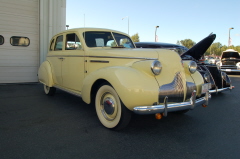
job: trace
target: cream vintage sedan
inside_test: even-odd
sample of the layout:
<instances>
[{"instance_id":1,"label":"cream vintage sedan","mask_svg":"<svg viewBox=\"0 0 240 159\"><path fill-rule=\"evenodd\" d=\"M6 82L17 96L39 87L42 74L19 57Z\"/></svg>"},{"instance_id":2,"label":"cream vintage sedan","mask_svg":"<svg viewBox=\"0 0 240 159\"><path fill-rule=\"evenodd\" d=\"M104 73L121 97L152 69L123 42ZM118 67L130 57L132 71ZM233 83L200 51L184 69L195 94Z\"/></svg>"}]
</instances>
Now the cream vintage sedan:
<instances>
[{"instance_id":1,"label":"cream vintage sedan","mask_svg":"<svg viewBox=\"0 0 240 159\"><path fill-rule=\"evenodd\" d=\"M184 113L198 105L207 106L210 96L208 92L209 84L205 83L200 73L196 70L197 66L196 62L190 60L183 62L178 54L174 51L162 49L137 49L131 39L127 34L114 30L94 28L79 28L64 31L56 35L51 39L46 61L41 64L38 74L39 80L44 86L44 90L47 95L54 95L56 88L81 97L86 104L94 103L99 120L104 126L110 129L120 129L126 127L130 120L132 112L139 114L154 114L159 119L163 116L167 116L167 112L173 112Z\"/></svg>"}]
</instances>

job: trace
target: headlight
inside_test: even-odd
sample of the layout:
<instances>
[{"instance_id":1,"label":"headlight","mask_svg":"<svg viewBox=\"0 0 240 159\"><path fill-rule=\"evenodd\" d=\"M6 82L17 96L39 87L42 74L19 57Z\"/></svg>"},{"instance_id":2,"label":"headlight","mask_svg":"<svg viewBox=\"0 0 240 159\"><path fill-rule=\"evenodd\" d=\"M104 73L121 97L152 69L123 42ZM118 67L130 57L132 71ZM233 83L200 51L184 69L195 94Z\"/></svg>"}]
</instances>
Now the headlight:
<instances>
[{"instance_id":1,"label":"headlight","mask_svg":"<svg viewBox=\"0 0 240 159\"><path fill-rule=\"evenodd\" d=\"M239 61L236 65L239 70L240 68L240 63Z\"/></svg>"},{"instance_id":2,"label":"headlight","mask_svg":"<svg viewBox=\"0 0 240 159\"><path fill-rule=\"evenodd\" d=\"M226 82L226 76L228 75L224 72L221 72L222 80L223 78Z\"/></svg>"},{"instance_id":3,"label":"headlight","mask_svg":"<svg viewBox=\"0 0 240 159\"><path fill-rule=\"evenodd\" d=\"M153 74L158 75L160 74L162 67L161 63L159 63L161 62L156 60L152 62L151 69L153 73Z\"/></svg>"},{"instance_id":4,"label":"headlight","mask_svg":"<svg viewBox=\"0 0 240 159\"><path fill-rule=\"evenodd\" d=\"M207 73L204 74L204 78L209 84L210 82L210 75Z\"/></svg>"},{"instance_id":5,"label":"headlight","mask_svg":"<svg viewBox=\"0 0 240 159\"><path fill-rule=\"evenodd\" d=\"M189 70L191 74L192 72L192 74L196 72L197 68L197 63L195 61L191 61L189 64Z\"/></svg>"}]
</instances>

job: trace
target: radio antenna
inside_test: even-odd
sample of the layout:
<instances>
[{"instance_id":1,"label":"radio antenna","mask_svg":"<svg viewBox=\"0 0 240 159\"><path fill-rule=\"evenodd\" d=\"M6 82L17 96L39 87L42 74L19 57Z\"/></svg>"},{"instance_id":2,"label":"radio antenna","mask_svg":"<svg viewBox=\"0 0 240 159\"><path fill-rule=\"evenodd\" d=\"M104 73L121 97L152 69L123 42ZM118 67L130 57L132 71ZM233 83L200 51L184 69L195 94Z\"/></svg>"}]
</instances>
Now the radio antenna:
<instances>
[{"instance_id":1,"label":"radio antenna","mask_svg":"<svg viewBox=\"0 0 240 159\"><path fill-rule=\"evenodd\" d=\"M84 40L86 44L86 41L85 38L86 40L85 35L85 13L84 16Z\"/></svg>"}]
</instances>

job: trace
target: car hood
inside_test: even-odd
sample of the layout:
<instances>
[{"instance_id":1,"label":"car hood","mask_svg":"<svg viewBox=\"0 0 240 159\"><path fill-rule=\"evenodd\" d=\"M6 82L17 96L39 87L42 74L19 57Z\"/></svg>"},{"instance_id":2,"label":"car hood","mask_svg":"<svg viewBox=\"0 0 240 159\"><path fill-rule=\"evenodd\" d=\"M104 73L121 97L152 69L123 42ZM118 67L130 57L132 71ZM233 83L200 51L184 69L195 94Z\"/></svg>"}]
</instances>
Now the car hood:
<instances>
[{"instance_id":1,"label":"car hood","mask_svg":"<svg viewBox=\"0 0 240 159\"><path fill-rule=\"evenodd\" d=\"M187 55L192 57L197 60L199 60L210 46L212 44L216 37L216 34L211 34L199 42L187 51L181 55L181 59L182 58Z\"/></svg>"}]
</instances>

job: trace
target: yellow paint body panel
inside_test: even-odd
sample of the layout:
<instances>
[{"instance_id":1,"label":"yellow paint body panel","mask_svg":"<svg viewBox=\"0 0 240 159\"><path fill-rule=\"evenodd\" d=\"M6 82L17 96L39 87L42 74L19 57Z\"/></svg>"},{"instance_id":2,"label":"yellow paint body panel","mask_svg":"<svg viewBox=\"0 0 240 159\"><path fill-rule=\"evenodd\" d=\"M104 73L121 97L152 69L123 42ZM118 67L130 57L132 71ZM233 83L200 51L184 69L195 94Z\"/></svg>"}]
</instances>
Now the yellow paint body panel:
<instances>
[{"instance_id":1,"label":"yellow paint body panel","mask_svg":"<svg viewBox=\"0 0 240 159\"><path fill-rule=\"evenodd\" d=\"M127 36L129 35L112 30L104 29L83 28L81 29L73 29L64 31L54 36L53 39L57 39L58 35L63 35L63 46L65 42L67 34L76 34L80 40L82 49L78 50L66 50L64 45L60 51L49 51L46 61L39 67L39 81L51 87L57 87L81 96L86 103L90 103L91 99L91 93L94 83L100 80L108 81L116 91L120 98L127 108L131 110L137 106L146 106L155 104L159 104L159 88L164 85L171 83L178 73L179 74L183 83L184 96L183 101L187 100L186 95L187 89L186 82L196 83L198 96L201 92L201 84L203 84L203 80L199 72L192 74L190 74L187 68L187 62L185 62L183 67L180 56L174 51L162 49L147 49L125 48L97 47L87 47L84 41L83 32L88 31L102 31L113 32ZM154 60L161 61L162 69L159 75L154 75L151 69L151 65ZM55 47L51 46L52 50Z\"/></svg>"}]
</instances>

